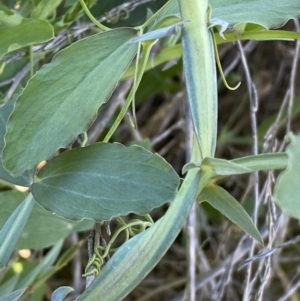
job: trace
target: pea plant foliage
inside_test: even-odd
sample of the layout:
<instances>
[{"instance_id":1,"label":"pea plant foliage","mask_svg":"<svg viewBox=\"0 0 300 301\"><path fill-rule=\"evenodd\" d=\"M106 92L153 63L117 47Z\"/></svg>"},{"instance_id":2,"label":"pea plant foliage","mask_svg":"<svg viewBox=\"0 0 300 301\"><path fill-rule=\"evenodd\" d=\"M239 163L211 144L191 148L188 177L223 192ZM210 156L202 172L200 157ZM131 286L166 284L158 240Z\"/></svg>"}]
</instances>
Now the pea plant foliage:
<instances>
[{"instance_id":1,"label":"pea plant foliage","mask_svg":"<svg viewBox=\"0 0 300 301\"><path fill-rule=\"evenodd\" d=\"M242 40L295 40L300 38L300 33L278 30L289 20L300 16L300 0L281 1L277 0L237 0L178 0L160 1L160 6L149 12L144 20L138 19L140 26L108 27L119 19L125 23L131 12L123 3L114 17L106 14L106 26L92 8L96 6L104 12L107 1L99 4L96 0L64 1L42 1L17 2L14 8L5 3L0 5L0 55L3 60L1 71L5 70L14 54L30 58L26 77L17 83L18 89L3 95L3 105L0 109L0 142L1 154L0 177L9 189L1 193L0 269L4 276L13 250L22 248L33 249L53 247L27 277L8 286L0 300L18 300L34 289L37 279L47 279L71 260L77 249L87 242L80 242L61 256L53 269L53 264L60 254L63 239L71 233L107 225L112 220L117 220L120 227L105 246L97 243L93 236L89 254L90 258L84 274L87 280L87 288L76 300L99 300L99 296L105 296L106 301L121 300L136 287L158 262L174 241L184 224L194 202L207 202L263 246L263 240L254 222L239 202L217 183L220 178L263 170L286 169L279 178L273 199L282 209L295 218L300 219L300 210L293 197L298 189L299 170L293 162L298 162L300 142L299 137L291 133L289 137L291 143L286 153L266 153L228 160L214 157L217 144L217 112L218 100L215 62L219 62L217 45ZM194 137L190 160L183 168L185 176L182 182L171 165L161 156L137 145L125 146L111 139L130 107L133 109L132 126L136 126L135 109L135 94L146 70L182 57ZM107 103L119 82L132 77L132 85L122 109L114 118L108 131L100 141L90 144L87 132L94 120L100 107ZM57 38L80 19L85 21L92 33L64 47L58 47ZM72 291L72 287L59 287L52 295L52 300L62 300ZM166 203L170 205L165 214L155 223L149 214ZM126 240L110 258L113 242L121 232L126 234ZM46 63L38 70L33 69L39 52L33 52L41 44L43 58ZM151 50L161 38L166 42L158 54L151 56ZM59 50L50 61L46 59L52 42ZM132 213L140 217L126 223L122 217ZM28 187L28 191L22 193L15 190L14 185Z\"/></svg>"}]
</instances>

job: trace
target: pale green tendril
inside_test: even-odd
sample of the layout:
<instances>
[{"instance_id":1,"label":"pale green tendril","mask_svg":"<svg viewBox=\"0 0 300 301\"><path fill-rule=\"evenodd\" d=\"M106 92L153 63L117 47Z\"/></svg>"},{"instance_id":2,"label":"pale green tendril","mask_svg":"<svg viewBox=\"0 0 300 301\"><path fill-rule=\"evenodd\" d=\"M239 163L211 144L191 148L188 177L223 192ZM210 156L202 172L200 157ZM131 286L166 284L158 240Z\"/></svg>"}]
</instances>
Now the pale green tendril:
<instances>
[{"instance_id":1,"label":"pale green tendril","mask_svg":"<svg viewBox=\"0 0 300 301\"><path fill-rule=\"evenodd\" d=\"M118 22L120 20L125 20L129 18L130 12L126 8L122 7L120 7L117 11L116 16L112 16L108 13L106 11L105 16L107 22L114 24ZM122 14L125 13L125 15Z\"/></svg>"},{"instance_id":2,"label":"pale green tendril","mask_svg":"<svg viewBox=\"0 0 300 301\"><path fill-rule=\"evenodd\" d=\"M87 132L83 132L85 133L82 133L83 139L81 145L81 147L85 147L88 141L88 137Z\"/></svg>"},{"instance_id":3,"label":"pale green tendril","mask_svg":"<svg viewBox=\"0 0 300 301\"><path fill-rule=\"evenodd\" d=\"M115 253L119 248L112 248L113 243L114 243L119 235L124 231L125 237L124 242L130 239L129 238L134 236L144 231L154 223L150 215L145 216L146 221L141 221L143 220L137 219L131 220L128 224L120 217L116 218L121 226L115 233L109 242L106 246L98 246L100 245L94 247L94 254L90 259L87 265L86 264L85 272L81 277L86 277L92 275L97 275L101 270L101 268L105 262L105 259L109 257L109 253Z\"/></svg>"},{"instance_id":4,"label":"pale green tendril","mask_svg":"<svg viewBox=\"0 0 300 301\"><path fill-rule=\"evenodd\" d=\"M98 27L104 31L109 31L110 29L110 28L103 25L92 15L89 9L86 5L84 1L85 0L79 0L82 7L84 11L93 23Z\"/></svg>"},{"instance_id":5,"label":"pale green tendril","mask_svg":"<svg viewBox=\"0 0 300 301\"><path fill-rule=\"evenodd\" d=\"M223 81L226 88L232 91L236 90L241 84L241 82L240 82L234 87L230 87L227 81L223 71L219 56L218 51L217 44L214 32L212 28L209 28L210 31L212 36L213 41L213 45L216 59L217 66ZM210 4L208 7L208 24L210 24L210 22L212 14L212 9Z\"/></svg>"},{"instance_id":6,"label":"pale green tendril","mask_svg":"<svg viewBox=\"0 0 300 301\"><path fill-rule=\"evenodd\" d=\"M232 91L236 90L241 84L241 82L240 82L234 87L230 87L228 83L227 82L226 78L224 74L220 60L218 53L218 50L216 41L214 33L212 28L210 28L211 34L212 34L213 44L216 60L219 71L223 81L226 88Z\"/></svg>"}]
</instances>

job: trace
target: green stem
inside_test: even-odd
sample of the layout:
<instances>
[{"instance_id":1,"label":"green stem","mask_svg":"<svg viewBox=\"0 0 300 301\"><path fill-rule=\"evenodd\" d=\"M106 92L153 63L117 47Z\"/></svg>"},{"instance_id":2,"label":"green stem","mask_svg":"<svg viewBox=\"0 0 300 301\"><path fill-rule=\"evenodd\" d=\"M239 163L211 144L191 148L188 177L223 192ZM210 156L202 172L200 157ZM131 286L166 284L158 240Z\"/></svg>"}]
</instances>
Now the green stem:
<instances>
[{"instance_id":1,"label":"green stem","mask_svg":"<svg viewBox=\"0 0 300 301\"><path fill-rule=\"evenodd\" d=\"M34 65L33 50L33 46L31 45L29 46L29 50L30 66L30 77L33 77L34 73Z\"/></svg>"},{"instance_id":2,"label":"green stem","mask_svg":"<svg viewBox=\"0 0 300 301\"><path fill-rule=\"evenodd\" d=\"M143 51L142 62L140 68L136 71L137 73L136 80L136 84L132 86L132 87L128 96L121 110L113 124L103 140L104 142L108 142L111 137L115 131L126 114L127 111L134 97L136 90L138 87L141 81L143 74L145 70L146 66L152 47L155 43L157 41L151 41L143 43Z\"/></svg>"},{"instance_id":3,"label":"green stem","mask_svg":"<svg viewBox=\"0 0 300 301\"><path fill-rule=\"evenodd\" d=\"M186 84L193 123L197 139L200 147L202 159L206 157L213 157L215 152L217 132L217 93L216 70L213 43L212 37L207 25L208 23L208 0L179 0L180 9L182 18L185 23L182 30L182 42L184 70L186 78Z\"/></svg>"},{"instance_id":4,"label":"green stem","mask_svg":"<svg viewBox=\"0 0 300 301\"><path fill-rule=\"evenodd\" d=\"M83 9L86 14L95 25L104 31L107 31L112 30L110 28L103 25L92 15L89 9L86 5L84 1L85 0L79 0L81 5Z\"/></svg>"}]
</instances>

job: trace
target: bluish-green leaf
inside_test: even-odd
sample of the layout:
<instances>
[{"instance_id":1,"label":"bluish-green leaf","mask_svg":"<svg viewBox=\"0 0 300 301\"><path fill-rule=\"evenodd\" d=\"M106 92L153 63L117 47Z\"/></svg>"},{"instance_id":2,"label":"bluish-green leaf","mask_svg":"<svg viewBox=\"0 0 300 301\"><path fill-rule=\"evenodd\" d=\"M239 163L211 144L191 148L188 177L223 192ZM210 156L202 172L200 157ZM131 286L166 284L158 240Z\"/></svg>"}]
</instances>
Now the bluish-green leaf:
<instances>
[{"instance_id":1,"label":"bluish-green leaf","mask_svg":"<svg viewBox=\"0 0 300 301\"><path fill-rule=\"evenodd\" d=\"M21 176L15 177L11 176L4 168L2 164L2 152L4 145L4 137L6 129L7 121L9 116L12 112L14 107L15 99L12 99L12 100L0 108L0 179L2 179L11 183L23 186L28 186L32 183L33 175L33 170L24 172Z\"/></svg>"},{"instance_id":2,"label":"bluish-green leaf","mask_svg":"<svg viewBox=\"0 0 300 301\"><path fill-rule=\"evenodd\" d=\"M99 301L99 296L105 296L105 301L110 301L123 300L145 277L154 267L162 257L171 245L177 236L186 220L194 200L200 179L200 172L194 169L189 171L173 202L164 216L152 226L144 232L134 237L124 244L119 249L107 263L93 282L78 299L78 301ZM115 287L118 289L111 289Z\"/></svg>"},{"instance_id":3,"label":"bluish-green leaf","mask_svg":"<svg viewBox=\"0 0 300 301\"><path fill-rule=\"evenodd\" d=\"M51 299L51 301L63 301L66 296L71 292L75 290L71 287L65 286L61 286L63 287L60 287L53 292Z\"/></svg>"},{"instance_id":4,"label":"bluish-green leaf","mask_svg":"<svg viewBox=\"0 0 300 301\"><path fill-rule=\"evenodd\" d=\"M238 158L231 161L239 165L252 170L267 170L284 169L287 167L288 157L286 153L265 153L267 154L262 154L244 157Z\"/></svg>"},{"instance_id":5,"label":"bluish-green leaf","mask_svg":"<svg viewBox=\"0 0 300 301\"><path fill-rule=\"evenodd\" d=\"M226 21L232 26L238 24L253 23L258 24L266 28L271 28L278 27L286 23L288 20L296 18L300 16L300 0L288 0L290 1L275 0L211 0L210 4L212 7L212 18L217 18ZM179 13L178 0L172 0L160 15L164 16L170 14L174 14Z\"/></svg>"},{"instance_id":6,"label":"bluish-green leaf","mask_svg":"<svg viewBox=\"0 0 300 301\"><path fill-rule=\"evenodd\" d=\"M32 185L31 190L37 202L48 210L71 220L91 219L97 221L109 220L113 217L127 214L131 212L142 215L148 213L153 209L173 199L179 184L179 178L171 166L161 156L149 152L135 145L126 148L120 144L98 143L87 147L70 150L56 157L43 167L37 175L36 183Z\"/></svg>"},{"instance_id":7,"label":"bluish-green leaf","mask_svg":"<svg viewBox=\"0 0 300 301\"><path fill-rule=\"evenodd\" d=\"M248 234L262 244L263 244L262 238L259 232L248 214L239 202L232 197L227 191L216 185L212 184L206 186L201 193L198 198L199 203L206 201L207 202L222 214Z\"/></svg>"},{"instance_id":8,"label":"bluish-green leaf","mask_svg":"<svg viewBox=\"0 0 300 301\"><path fill-rule=\"evenodd\" d=\"M0 297L0 301L15 301L19 300L19 299L22 295L24 292L26 288L23 288L8 294L4 296Z\"/></svg>"},{"instance_id":9,"label":"bluish-green leaf","mask_svg":"<svg viewBox=\"0 0 300 301\"><path fill-rule=\"evenodd\" d=\"M102 33L86 38L75 43L60 52L50 64L44 66L29 82L17 101L15 109L9 119L7 132L5 137L6 145L3 151L3 166L12 174L17 175L35 166L41 161L50 158L59 148L68 146L80 133L85 132L92 122L100 106L107 101L119 79L136 54L138 43L126 43L136 35L136 30L127 28Z\"/></svg>"},{"instance_id":10,"label":"bluish-green leaf","mask_svg":"<svg viewBox=\"0 0 300 301\"><path fill-rule=\"evenodd\" d=\"M251 172L252 170L248 168L227 160L216 158L210 158L208 157L203 160L201 165L201 169L205 170L209 170L215 175L225 176L230 175L242 174Z\"/></svg>"},{"instance_id":11,"label":"bluish-green leaf","mask_svg":"<svg viewBox=\"0 0 300 301\"><path fill-rule=\"evenodd\" d=\"M20 276L20 274L15 274L15 275L11 277L3 283L1 283L0 288L0 297L2 297L10 293L15 289L16 285L19 280Z\"/></svg>"},{"instance_id":12,"label":"bluish-green leaf","mask_svg":"<svg viewBox=\"0 0 300 301\"><path fill-rule=\"evenodd\" d=\"M21 234L23 227L24 227L34 205L34 199L30 193L26 198L14 211L9 218L5 223L0 232L0 267L5 267L8 260L9 260L10 256L14 249L17 241Z\"/></svg>"},{"instance_id":13,"label":"bluish-green leaf","mask_svg":"<svg viewBox=\"0 0 300 301\"><path fill-rule=\"evenodd\" d=\"M50 23L42 20L22 19L20 23L15 25L8 26L4 26L0 27L0 59L7 53L26 46L40 43L45 42L55 37L53 28Z\"/></svg>"},{"instance_id":14,"label":"bluish-green leaf","mask_svg":"<svg viewBox=\"0 0 300 301\"><path fill-rule=\"evenodd\" d=\"M0 25L1 27L6 26L14 26L20 24L23 18L20 14L15 12L4 6L0 5Z\"/></svg>"},{"instance_id":15,"label":"bluish-green leaf","mask_svg":"<svg viewBox=\"0 0 300 301\"><path fill-rule=\"evenodd\" d=\"M271 28L280 26L286 23L290 19L300 16L300 2L297 0L281 1L283 0L263 0L265 1L257 0L211 0L212 10L212 18L219 18L227 22L231 25L235 25L241 23L253 23L258 24L266 28Z\"/></svg>"},{"instance_id":16,"label":"bluish-green leaf","mask_svg":"<svg viewBox=\"0 0 300 301\"><path fill-rule=\"evenodd\" d=\"M62 239L66 237L71 233L75 231L83 231L92 229L94 222L86 220L78 223L70 221L52 214L44 209L35 202L32 210L18 240L15 246L18 249L33 249L37 250L51 246L57 243ZM14 191L0 192L0 206L1 210L0 217L0 228L4 225L6 221L26 196L26 193L23 193Z\"/></svg>"},{"instance_id":17,"label":"bluish-green leaf","mask_svg":"<svg viewBox=\"0 0 300 301\"><path fill-rule=\"evenodd\" d=\"M300 219L300 186L299 182L300 176L300 135L289 134L290 143L286 150L288 156L288 160L287 169L280 174L276 183L274 191L274 200L284 212L291 216L295 218Z\"/></svg>"}]
</instances>

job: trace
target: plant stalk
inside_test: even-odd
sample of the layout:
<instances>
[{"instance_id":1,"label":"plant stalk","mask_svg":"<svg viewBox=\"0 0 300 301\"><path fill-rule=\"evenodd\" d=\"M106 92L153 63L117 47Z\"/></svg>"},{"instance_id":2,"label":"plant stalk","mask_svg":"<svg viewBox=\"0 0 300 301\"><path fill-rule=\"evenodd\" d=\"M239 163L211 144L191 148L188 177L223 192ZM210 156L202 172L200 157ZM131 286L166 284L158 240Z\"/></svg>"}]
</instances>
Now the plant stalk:
<instances>
[{"instance_id":1,"label":"plant stalk","mask_svg":"<svg viewBox=\"0 0 300 301\"><path fill-rule=\"evenodd\" d=\"M217 92L216 69L213 42L210 31L208 28L208 0L179 0L180 10L182 18L185 23L182 30L182 41L184 69L186 80L186 85L195 133L200 147L202 159L206 157L213 157L215 152L217 132Z\"/></svg>"}]
</instances>

